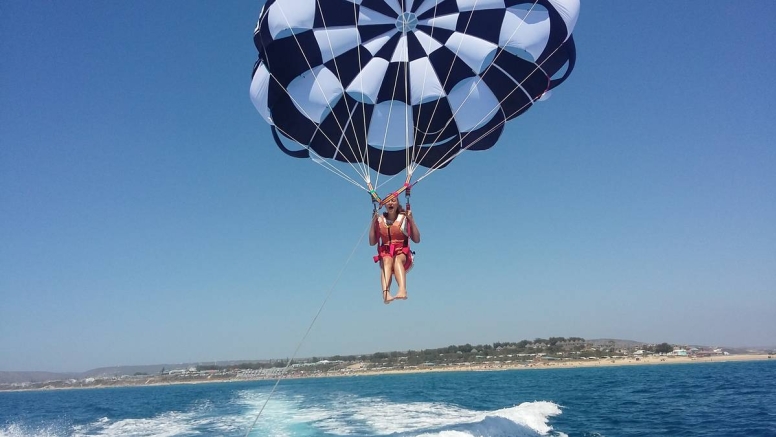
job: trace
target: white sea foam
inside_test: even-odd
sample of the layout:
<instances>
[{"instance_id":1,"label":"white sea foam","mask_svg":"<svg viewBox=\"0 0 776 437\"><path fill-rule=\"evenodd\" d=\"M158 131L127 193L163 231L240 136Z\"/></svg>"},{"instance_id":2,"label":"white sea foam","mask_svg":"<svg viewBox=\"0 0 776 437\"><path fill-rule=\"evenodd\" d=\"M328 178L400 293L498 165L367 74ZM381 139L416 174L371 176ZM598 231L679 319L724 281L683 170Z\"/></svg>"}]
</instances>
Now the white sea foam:
<instances>
[{"instance_id":1,"label":"white sea foam","mask_svg":"<svg viewBox=\"0 0 776 437\"><path fill-rule=\"evenodd\" d=\"M124 419L115 421L107 420L99 421L90 425L90 429L87 434L74 434L74 437L82 435L94 435L110 437L127 436L143 437L147 436L164 437L170 437L182 434L191 430L194 425L192 421L192 413L168 412L149 418Z\"/></svg>"},{"instance_id":2,"label":"white sea foam","mask_svg":"<svg viewBox=\"0 0 776 437\"><path fill-rule=\"evenodd\" d=\"M36 428L12 423L0 428L0 437L41 437L70 436L74 437L97 436L170 437L184 435L243 435L253 423L262 408L261 415L252 430L251 436L274 437L294 437L319 435L323 433L342 436L357 435L408 437L535 437L550 434L561 437L566 436L553 430L548 422L551 417L561 414L559 406L550 402L537 401L492 411L479 411L439 402L419 402L401 403L378 397L362 397L350 394L332 393L310 397L279 392L264 406L268 395L267 391L243 390L225 404L217 405L210 401L204 401L183 411L170 411L150 417L119 419L104 417L85 425L70 425L54 424Z\"/></svg>"},{"instance_id":3,"label":"white sea foam","mask_svg":"<svg viewBox=\"0 0 776 437\"><path fill-rule=\"evenodd\" d=\"M339 434L388 434L414 432L422 430L443 427L463 422L476 421L479 413L454 406L440 403L415 402L405 404L386 401L378 398L354 398L342 399L325 407L325 411L316 411L317 416L327 416L331 419L315 424L322 430Z\"/></svg>"},{"instance_id":4,"label":"white sea foam","mask_svg":"<svg viewBox=\"0 0 776 437\"><path fill-rule=\"evenodd\" d=\"M254 430L255 435L269 435L274 436L297 435L304 430L330 433L334 435L386 435L436 437L470 437L474 436L497 437L516 436L523 437L547 435L554 430L548 423L550 417L561 414L560 406L546 401L528 402L515 406L493 411L475 411L444 403L423 402L399 403L378 398L333 393L313 401L300 398L288 398L276 394L268 404ZM250 394L246 392L243 398L244 403L250 406L248 414L254 417L266 399L266 395Z\"/></svg>"},{"instance_id":5,"label":"white sea foam","mask_svg":"<svg viewBox=\"0 0 776 437\"><path fill-rule=\"evenodd\" d=\"M245 433L257 417L261 413L250 435L273 437L289 437L304 434L298 430L300 426L319 420L326 420L326 415L315 415L315 409L307 410L303 409L299 406L305 399L301 397L289 397L282 393L275 393L269 402L266 402L269 393L249 391L243 391L239 393L235 402L243 406L244 410L239 418L235 417L232 423Z\"/></svg>"},{"instance_id":6,"label":"white sea foam","mask_svg":"<svg viewBox=\"0 0 776 437\"><path fill-rule=\"evenodd\" d=\"M232 413L225 413L218 411L224 405L215 405L211 400L204 400L184 411L170 411L146 418L117 419L104 417L82 425L65 425L51 424L44 427L38 427L26 424L9 423L0 428L0 437L118 437L170 437L184 435L242 435L247 430L258 411L258 405L266 399L267 395L260 393L250 393L244 400L239 396L235 402L241 407ZM274 397L262 414L272 419L256 427L252 435L283 437L295 435L289 432L291 428L284 418L294 417L295 403L290 403L279 396ZM249 415L244 411L247 404Z\"/></svg>"},{"instance_id":7,"label":"white sea foam","mask_svg":"<svg viewBox=\"0 0 776 437\"><path fill-rule=\"evenodd\" d=\"M55 426L51 425L43 428L33 428L15 423L10 423L0 429L0 437L25 437L29 436L44 437L53 437L62 435L62 431Z\"/></svg>"},{"instance_id":8,"label":"white sea foam","mask_svg":"<svg viewBox=\"0 0 776 437\"><path fill-rule=\"evenodd\" d=\"M136 418L116 420L104 417L85 425L75 425L67 432L50 433L50 435L79 437L92 436L108 437L121 436L144 437L169 437L196 434L203 434L200 430L208 430L204 434L233 434L247 428L244 415L240 414L230 415L215 415L209 414L216 408L211 401L205 400L186 411L174 411L162 413L149 418ZM16 434L12 437L41 436L40 432ZM1 433L0 437L5 437Z\"/></svg>"},{"instance_id":9,"label":"white sea foam","mask_svg":"<svg viewBox=\"0 0 776 437\"><path fill-rule=\"evenodd\" d=\"M548 425L549 418L561 414L559 406L551 402L543 401L527 402L511 408L507 408L495 411L490 415L506 418L516 423L529 427L543 435L545 435L551 431L552 427Z\"/></svg>"}]
</instances>

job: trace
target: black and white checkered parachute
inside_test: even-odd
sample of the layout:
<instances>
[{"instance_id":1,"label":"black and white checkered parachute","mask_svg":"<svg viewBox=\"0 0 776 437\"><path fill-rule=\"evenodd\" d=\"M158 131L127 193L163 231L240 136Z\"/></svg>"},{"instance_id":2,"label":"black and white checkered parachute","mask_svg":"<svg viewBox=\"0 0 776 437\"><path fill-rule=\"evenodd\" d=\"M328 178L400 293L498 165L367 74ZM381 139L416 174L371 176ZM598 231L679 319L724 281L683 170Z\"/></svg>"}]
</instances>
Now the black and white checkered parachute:
<instances>
[{"instance_id":1,"label":"black and white checkered parachute","mask_svg":"<svg viewBox=\"0 0 776 437\"><path fill-rule=\"evenodd\" d=\"M311 158L318 162L349 162L368 183L370 169L384 175L394 175L406 169L409 175L419 166L434 169L443 167L464 150L483 150L494 146L503 131L505 122L521 114L569 76L576 60L572 32L580 10L578 0L268 0L261 12L253 40L260 54L254 68L250 92L254 105L272 127L276 144L290 156Z\"/></svg>"}]
</instances>

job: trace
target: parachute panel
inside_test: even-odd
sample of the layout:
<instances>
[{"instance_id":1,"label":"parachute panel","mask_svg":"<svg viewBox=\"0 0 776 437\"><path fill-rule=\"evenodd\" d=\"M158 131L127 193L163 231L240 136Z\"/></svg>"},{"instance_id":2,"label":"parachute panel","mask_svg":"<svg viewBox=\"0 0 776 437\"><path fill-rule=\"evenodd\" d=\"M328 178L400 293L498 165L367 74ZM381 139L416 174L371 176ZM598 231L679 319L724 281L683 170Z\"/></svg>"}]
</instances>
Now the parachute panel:
<instances>
[{"instance_id":1,"label":"parachute panel","mask_svg":"<svg viewBox=\"0 0 776 437\"><path fill-rule=\"evenodd\" d=\"M579 0L307 0L268 0L261 12L253 38L259 53L250 88L251 99L263 118L277 128L278 136L299 144L300 152L291 154L286 146L280 147L293 156L308 156L311 151L316 158L356 164L390 176L410 167L443 168L464 150L484 150L496 145L507 121L520 115L568 78L575 65L576 51L572 34L579 12Z\"/></svg>"}]
</instances>

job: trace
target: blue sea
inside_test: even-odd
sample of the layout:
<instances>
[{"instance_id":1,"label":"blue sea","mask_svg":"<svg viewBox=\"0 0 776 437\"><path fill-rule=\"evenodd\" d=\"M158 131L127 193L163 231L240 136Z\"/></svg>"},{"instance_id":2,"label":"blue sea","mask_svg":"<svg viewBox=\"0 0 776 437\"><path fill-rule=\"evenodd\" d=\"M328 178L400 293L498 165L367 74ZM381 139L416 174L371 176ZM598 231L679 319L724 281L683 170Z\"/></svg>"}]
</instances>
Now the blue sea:
<instances>
[{"instance_id":1,"label":"blue sea","mask_svg":"<svg viewBox=\"0 0 776 437\"><path fill-rule=\"evenodd\" d=\"M677 364L610 367L541 369L480 372L447 372L291 380L282 380L249 435L253 436L289 436L502 437L557 436L613 437L625 436L776 436L776 360L771 361ZM272 389L274 381L203 384L0 393L0 436L245 436Z\"/></svg>"}]
</instances>

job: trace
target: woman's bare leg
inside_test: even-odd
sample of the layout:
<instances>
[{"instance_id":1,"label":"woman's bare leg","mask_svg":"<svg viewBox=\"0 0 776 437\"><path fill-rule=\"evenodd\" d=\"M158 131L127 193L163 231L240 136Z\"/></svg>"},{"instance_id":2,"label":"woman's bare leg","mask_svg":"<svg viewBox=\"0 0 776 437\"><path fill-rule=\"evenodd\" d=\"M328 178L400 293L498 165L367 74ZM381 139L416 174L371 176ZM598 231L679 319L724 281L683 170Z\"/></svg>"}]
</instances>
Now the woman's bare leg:
<instances>
[{"instance_id":1,"label":"woman's bare leg","mask_svg":"<svg viewBox=\"0 0 776 437\"><path fill-rule=\"evenodd\" d=\"M392 257L385 257L380 260L381 270L381 281L384 304L388 304L395 298L390 295L390 290L392 279L392 273L394 261Z\"/></svg>"},{"instance_id":2,"label":"woman's bare leg","mask_svg":"<svg viewBox=\"0 0 776 437\"><path fill-rule=\"evenodd\" d=\"M406 259L406 255L402 253L396 256L393 261L393 273L396 278L399 289L394 299L400 299L405 300L407 299L406 280L406 272L404 266Z\"/></svg>"}]
</instances>

